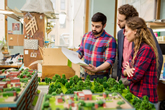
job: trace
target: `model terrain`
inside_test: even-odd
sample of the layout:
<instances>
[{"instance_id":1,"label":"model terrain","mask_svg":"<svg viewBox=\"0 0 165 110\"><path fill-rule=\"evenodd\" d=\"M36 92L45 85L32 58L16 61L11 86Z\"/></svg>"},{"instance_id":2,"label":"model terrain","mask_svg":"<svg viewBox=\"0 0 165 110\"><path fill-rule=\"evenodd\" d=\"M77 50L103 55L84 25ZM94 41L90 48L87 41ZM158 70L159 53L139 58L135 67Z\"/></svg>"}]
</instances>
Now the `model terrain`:
<instances>
[{"instance_id":1,"label":"model terrain","mask_svg":"<svg viewBox=\"0 0 165 110\"><path fill-rule=\"evenodd\" d=\"M43 99L42 106L42 110L86 110L95 109L100 110L105 109L109 110L110 109L115 109L136 110L155 110L154 105L150 103L149 104L148 97L144 96L142 100L138 98L131 93L130 92L129 87L125 88L121 80L117 83L115 79L111 78L107 79L105 76L102 80L98 78L91 82L88 75L84 82L83 80L76 75L68 80L66 79L65 75L60 76L56 74L52 79L48 78L45 78L45 83L49 84L49 89L47 94L45 94Z\"/></svg>"},{"instance_id":2,"label":"model terrain","mask_svg":"<svg viewBox=\"0 0 165 110\"><path fill-rule=\"evenodd\" d=\"M37 72L32 70L25 69L25 70L22 69L21 71L15 70L3 70L5 69L1 70L0 77L1 78L0 83L0 108L7 107L11 109L25 109L29 108L30 104L32 101L37 90L38 84L38 79Z\"/></svg>"}]
</instances>

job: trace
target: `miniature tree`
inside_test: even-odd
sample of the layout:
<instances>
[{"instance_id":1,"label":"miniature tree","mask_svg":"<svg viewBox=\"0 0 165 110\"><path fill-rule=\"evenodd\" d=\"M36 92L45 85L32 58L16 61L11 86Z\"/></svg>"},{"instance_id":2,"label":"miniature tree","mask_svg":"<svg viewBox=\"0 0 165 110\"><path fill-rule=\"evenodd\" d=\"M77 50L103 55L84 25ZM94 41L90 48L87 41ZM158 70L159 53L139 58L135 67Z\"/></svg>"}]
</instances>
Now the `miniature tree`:
<instances>
[{"instance_id":1,"label":"miniature tree","mask_svg":"<svg viewBox=\"0 0 165 110\"><path fill-rule=\"evenodd\" d=\"M55 92L58 94L63 93L62 89L61 88L57 88Z\"/></svg>"},{"instance_id":2,"label":"miniature tree","mask_svg":"<svg viewBox=\"0 0 165 110\"><path fill-rule=\"evenodd\" d=\"M70 105L69 110L72 110L72 107Z\"/></svg>"},{"instance_id":3,"label":"miniature tree","mask_svg":"<svg viewBox=\"0 0 165 110\"><path fill-rule=\"evenodd\" d=\"M38 82L40 82L40 77L38 77Z\"/></svg>"},{"instance_id":4,"label":"miniature tree","mask_svg":"<svg viewBox=\"0 0 165 110\"><path fill-rule=\"evenodd\" d=\"M20 78L23 78L23 74L22 75L21 73Z\"/></svg>"},{"instance_id":5,"label":"miniature tree","mask_svg":"<svg viewBox=\"0 0 165 110\"><path fill-rule=\"evenodd\" d=\"M44 104L44 108L48 108L49 106L49 101L45 101Z\"/></svg>"},{"instance_id":6,"label":"miniature tree","mask_svg":"<svg viewBox=\"0 0 165 110\"><path fill-rule=\"evenodd\" d=\"M100 85L98 88L99 92L103 92L103 85Z\"/></svg>"},{"instance_id":7,"label":"miniature tree","mask_svg":"<svg viewBox=\"0 0 165 110\"><path fill-rule=\"evenodd\" d=\"M30 80L31 76L30 74L29 74L26 75Z\"/></svg>"},{"instance_id":8,"label":"miniature tree","mask_svg":"<svg viewBox=\"0 0 165 110\"><path fill-rule=\"evenodd\" d=\"M78 97L76 93L75 95L74 98L77 102L78 101Z\"/></svg>"},{"instance_id":9,"label":"miniature tree","mask_svg":"<svg viewBox=\"0 0 165 110\"><path fill-rule=\"evenodd\" d=\"M106 82L107 82L107 77L105 77L107 76L103 77L103 81Z\"/></svg>"},{"instance_id":10,"label":"miniature tree","mask_svg":"<svg viewBox=\"0 0 165 110\"><path fill-rule=\"evenodd\" d=\"M78 91L82 91L84 84L83 86L83 81L79 81L77 84L77 89Z\"/></svg>"},{"instance_id":11,"label":"miniature tree","mask_svg":"<svg viewBox=\"0 0 165 110\"><path fill-rule=\"evenodd\" d=\"M48 95L50 94L46 95L46 100L49 100L52 96L53 95Z\"/></svg>"},{"instance_id":12,"label":"miniature tree","mask_svg":"<svg viewBox=\"0 0 165 110\"><path fill-rule=\"evenodd\" d=\"M52 96L56 96L57 95L55 91L54 93L53 91Z\"/></svg>"},{"instance_id":13,"label":"miniature tree","mask_svg":"<svg viewBox=\"0 0 165 110\"><path fill-rule=\"evenodd\" d=\"M127 93L131 92L130 91L129 86L127 86Z\"/></svg>"},{"instance_id":14,"label":"miniature tree","mask_svg":"<svg viewBox=\"0 0 165 110\"><path fill-rule=\"evenodd\" d=\"M143 98L141 99L143 99L140 105L140 110L147 110L145 109L150 110L151 110L155 108L155 106L149 102L148 97L149 96L143 96Z\"/></svg>"},{"instance_id":15,"label":"miniature tree","mask_svg":"<svg viewBox=\"0 0 165 110\"><path fill-rule=\"evenodd\" d=\"M149 101L145 100L144 99L140 105L140 110L152 110L152 106L150 102L149 104Z\"/></svg>"},{"instance_id":16,"label":"miniature tree","mask_svg":"<svg viewBox=\"0 0 165 110\"><path fill-rule=\"evenodd\" d=\"M115 85L117 84L116 80L112 78L109 78L107 82L107 83L109 86L109 88L111 88Z\"/></svg>"},{"instance_id":17,"label":"miniature tree","mask_svg":"<svg viewBox=\"0 0 165 110\"><path fill-rule=\"evenodd\" d=\"M66 79L66 77L64 73L62 76L63 79Z\"/></svg>"},{"instance_id":18,"label":"miniature tree","mask_svg":"<svg viewBox=\"0 0 165 110\"><path fill-rule=\"evenodd\" d=\"M111 88L111 92L118 92L118 88L117 84L115 85Z\"/></svg>"},{"instance_id":19,"label":"miniature tree","mask_svg":"<svg viewBox=\"0 0 165 110\"><path fill-rule=\"evenodd\" d=\"M92 85L91 81L86 78L85 83L84 81L84 86L87 86L85 87L89 86L91 89Z\"/></svg>"},{"instance_id":20,"label":"miniature tree","mask_svg":"<svg viewBox=\"0 0 165 110\"><path fill-rule=\"evenodd\" d=\"M68 110L68 108L64 108L64 110Z\"/></svg>"},{"instance_id":21,"label":"miniature tree","mask_svg":"<svg viewBox=\"0 0 165 110\"><path fill-rule=\"evenodd\" d=\"M45 83L49 83L48 79L49 78L45 77Z\"/></svg>"},{"instance_id":22,"label":"miniature tree","mask_svg":"<svg viewBox=\"0 0 165 110\"><path fill-rule=\"evenodd\" d=\"M72 89L68 89L65 94L73 94L74 93Z\"/></svg>"},{"instance_id":23,"label":"miniature tree","mask_svg":"<svg viewBox=\"0 0 165 110\"><path fill-rule=\"evenodd\" d=\"M88 109L92 110L90 109L95 105L92 103L86 103L85 105Z\"/></svg>"},{"instance_id":24,"label":"miniature tree","mask_svg":"<svg viewBox=\"0 0 165 110\"><path fill-rule=\"evenodd\" d=\"M140 110L140 107L141 103L139 102L137 102L134 106L136 110Z\"/></svg>"},{"instance_id":25,"label":"miniature tree","mask_svg":"<svg viewBox=\"0 0 165 110\"><path fill-rule=\"evenodd\" d=\"M81 106L85 106L86 102L85 104L84 100L81 100L77 103L81 105Z\"/></svg>"},{"instance_id":26,"label":"miniature tree","mask_svg":"<svg viewBox=\"0 0 165 110\"><path fill-rule=\"evenodd\" d=\"M51 83L51 79L49 77L48 79L48 83Z\"/></svg>"},{"instance_id":27,"label":"miniature tree","mask_svg":"<svg viewBox=\"0 0 165 110\"><path fill-rule=\"evenodd\" d=\"M103 79L99 79L99 83L102 84L103 84Z\"/></svg>"},{"instance_id":28,"label":"miniature tree","mask_svg":"<svg viewBox=\"0 0 165 110\"><path fill-rule=\"evenodd\" d=\"M91 92L94 93L94 91L95 90L91 89Z\"/></svg>"},{"instance_id":29,"label":"miniature tree","mask_svg":"<svg viewBox=\"0 0 165 110\"><path fill-rule=\"evenodd\" d=\"M66 98L62 97L62 100L65 101L65 99Z\"/></svg>"},{"instance_id":30,"label":"miniature tree","mask_svg":"<svg viewBox=\"0 0 165 110\"><path fill-rule=\"evenodd\" d=\"M86 78L86 79L90 80L90 76L88 74Z\"/></svg>"},{"instance_id":31,"label":"miniature tree","mask_svg":"<svg viewBox=\"0 0 165 110\"><path fill-rule=\"evenodd\" d=\"M119 101L117 102L118 106L117 108L120 109L122 104L126 103L123 101Z\"/></svg>"},{"instance_id":32,"label":"miniature tree","mask_svg":"<svg viewBox=\"0 0 165 110\"><path fill-rule=\"evenodd\" d=\"M125 98L129 101L132 99L132 92L131 94L130 92L126 94Z\"/></svg>"},{"instance_id":33,"label":"miniature tree","mask_svg":"<svg viewBox=\"0 0 165 110\"><path fill-rule=\"evenodd\" d=\"M61 78L61 82L64 86L65 84L65 79L63 78Z\"/></svg>"},{"instance_id":34,"label":"miniature tree","mask_svg":"<svg viewBox=\"0 0 165 110\"><path fill-rule=\"evenodd\" d=\"M141 102L141 100L136 97L133 99L132 105L133 104L134 105L139 102L140 104Z\"/></svg>"},{"instance_id":35,"label":"miniature tree","mask_svg":"<svg viewBox=\"0 0 165 110\"><path fill-rule=\"evenodd\" d=\"M70 84L71 83L67 82L66 81L65 86L67 89L70 88Z\"/></svg>"},{"instance_id":36,"label":"miniature tree","mask_svg":"<svg viewBox=\"0 0 165 110\"><path fill-rule=\"evenodd\" d=\"M100 81L100 78L98 76L96 80L99 84Z\"/></svg>"},{"instance_id":37,"label":"miniature tree","mask_svg":"<svg viewBox=\"0 0 165 110\"><path fill-rule=\"evenodd\" d=\"M146 95L142 97L142 100L147 100L148 102L148 95L147 97Z\"/></svg>"},{"instance_id":38,"label":"miniature tree","mask_svg":"<svg viewBox=\"0 0 165 110\"><path fill-rule=\"evenodd\" d=\"M99 83L96 82L94 87L94 91L98 92L99 90L98 86L99 88Z\"/></svg>"},{"instance_id":39,"label":"miniature tree","mask_svg":"<svg viewBox=\"0 0 165 110\"><path fill-rule=\"evenodd\" d=\"M96 82L96 79L94 77L93 81L95 85Z\"/></svg>"},{"instance_id":40,"label":"miniature tree","mask_svg":"<svg viewBox=\"0 0 165 110\"><path fill-rule=\"evenodd\" d=\"M117 96L117 94L118 93L114 92L113 91L112 96Z\"/></svg>"},{"instance_id":41,"label":"miniature tree","mask_svg":"<svg viewBox=\"0 0 165 110\"><path fill-rule=\"evenodd\" d=\"M21 70L22 71L24 71L23 67Z\"/></svg>"},{"instance_id":42,"label":"miniature tree","mask_svg":"<svg viewBox=\"0 0 165 110\"><path fill-rule=\"evenodd\" d=\"M108 96L109 92L107 91L103 92L107 95L105 96Z\"/></svg>"},{"instance_id":43,"label":"miniature tree","mask_svg":"<svg viewBox=\"0 0 165 110\"><path fill-rule=\"evenodd\" d=\"M32 74L33 76L35 73L35 71L33 71Z\"/></svg>"},{"instance_id":44,"label":"miniature tree","mask_svg":"<svg viewBox=\"0 0 165 110\"><path fill-rule=\"evenodd\" d=\"M74 77L70 77L70 85L72 85L74 83L73 78Z\"/></svg>"},{"instance_id":45,"label":"miniature tree","mask_svg":"<svg viewBox=\"0 0 165 110\"><path fill-rule=\"evenodd\" d=\"M103 87L106 89L108 86L109 85L105 82L103 82Z\"/></svg>"},{"instance_id":46,"label":"miniature tree","mask_svg":"<svg viewBox=\"0 0 165 110\"><path fill-rule=\"evenodd\" d=\"M121 79L120 81L119 79L119 84L123 84Z\"/></svg>"},{"instance_id":47,"label":"miniature tree","mask_svg":"<svg viewBox=\"0 0 165 110\"><path fill-rule=\"evenodd\" d=\"M79 80L78 76L76 74L74 77L73 75L73 80L75 84L77 84Z\"/></svg>"},{"instance_id":48,"label":"miniature tree","mask_svg":"<svg viewBox=\"0 0 165 110\"><path fill-rule=\"evenodd\" d=\"M60 75L56 74L55 74L52 79L53 82L57 82L55 81L60 82L61 80L61 79Z\"/></svg>"},{"instance_id":49,"label":"miniature tree","mask_svg":"<svg viewBox=\"0 0 165 110\"><path fill-rule=\"evenodd\" d=\"M5 69L2 69L2 73L4 73Z\"/></svg>"},{"instance_id":50,"label":"miniature tree","mask_svg":"<svg viewBox=\"0 0 165 110\"><path fill-rule=\"evenodd\" d=\"M99 100L98 102L97 100L98 105L100 106L104 103L103 100Z\"/></svg>"},{"instance_id":51,"label":"miniature tree","mask_svg":"<svg viewBox=\"0 0 165 110\"><path fill-rule=\"evenodd\" d=\"M79 77L79 81L82 81L82 79L83 78Z\"/></svg>"}]
</instances>

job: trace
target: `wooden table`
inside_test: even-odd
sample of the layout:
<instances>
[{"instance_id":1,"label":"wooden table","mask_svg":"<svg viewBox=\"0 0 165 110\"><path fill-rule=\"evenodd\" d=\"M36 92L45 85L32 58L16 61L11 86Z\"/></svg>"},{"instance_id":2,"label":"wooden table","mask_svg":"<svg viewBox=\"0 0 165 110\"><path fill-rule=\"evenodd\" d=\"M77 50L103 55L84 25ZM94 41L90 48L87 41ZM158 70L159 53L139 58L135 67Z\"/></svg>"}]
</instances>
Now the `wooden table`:
<instances>
[{"instance_id":1,"label":"wooden table","mask_svg":"<svg viewBox=\"0 0 165 110\"><path fill-rule=\"evenodd\" d=\"M19 69L22 65L23 64L15 65L11 65L13 64L9 65L11 64L7 65L0 65L0 71L2 69L15 68Z\"/></svg>"}]
</instances>

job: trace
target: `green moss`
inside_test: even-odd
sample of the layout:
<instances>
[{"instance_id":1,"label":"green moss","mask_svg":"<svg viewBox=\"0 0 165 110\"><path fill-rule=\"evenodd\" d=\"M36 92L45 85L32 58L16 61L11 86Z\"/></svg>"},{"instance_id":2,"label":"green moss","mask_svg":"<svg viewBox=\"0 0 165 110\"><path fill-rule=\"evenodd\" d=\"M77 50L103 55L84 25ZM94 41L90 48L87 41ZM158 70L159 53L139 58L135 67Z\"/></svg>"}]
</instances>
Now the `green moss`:
<instances>
[{"instance_id":1,"label":"green moss","mask_svg":"<svg viewBox=\"0 0 165 110\"><path fill-rule=\"evenodd\" d=\"M40 90L37 90L37 94L40 94Z\"/></svg>"},{"instance_id":2,"label":"green moss","mask_svg":"<svg viewBox=\"0 0 165 110\"><path fill-rule=\"evenodd\" d=\"M67 89L65 86L66 85L64 85L61 83L60 83L62 91L64 92L62 93L66 93Z\"/></svg>"},{"instance_id":3,"label":"green moss","mask_svg":"<svg viewBox=\"0 0 165 110\"><path fill-rule=\"evenodd\" d=\"M3 103L5 99L5 97L1 97L0 99L0 103Z\"/></svg>"},{"instance_id":4,"label":"green moss","mask_svg":"<svg viewBox=\"0 0 165 110\"><path fill-rule=\"evenodd\" d=\"M56 110L54 109L59 108L63 109L64 108L63 105L56 105L55 101L57 100L53 97L52 96L49 100L50 106L52 110Z\"/></svg>"},{"instance_id":5,"label":"green moss","mask_svg":"<svg viewBox=\"0 0 165 110\"><path fill-rule=\"evenodd\" d=\"M50 85L48 83L44 82L39 82L38 84L42 86L43 85Z\"/></svg>"},{"instance_id":6,"label":"green moss","mask_svg":"<svg viewBox=\"0 0 165 110\"><path fill-rule=\"evenodd\" d=\"M38 96L35 96L34 101L33 99L32 105L35 106L37 102L38 98Z\"/></svg>"}]
</instances>

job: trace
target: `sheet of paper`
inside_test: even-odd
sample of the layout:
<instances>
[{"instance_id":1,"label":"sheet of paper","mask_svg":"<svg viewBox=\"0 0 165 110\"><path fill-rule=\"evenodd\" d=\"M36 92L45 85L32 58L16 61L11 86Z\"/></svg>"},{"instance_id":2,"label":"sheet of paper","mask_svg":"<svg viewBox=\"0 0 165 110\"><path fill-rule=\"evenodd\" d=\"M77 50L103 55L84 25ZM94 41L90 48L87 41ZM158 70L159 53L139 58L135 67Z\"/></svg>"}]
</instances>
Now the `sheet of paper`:
<instances>
[{"instance_id":1,"label":"sheet of paper","mask_svg":"<svg viewBox=\"0 0 165 110\"><path fill-rule=\"evenodd\" d=\"M87 64L78 57L78 53L74 51L72 51L66 48L62 47L62 51L65 56L73 63L81 65L88 66Z\"/></svg>"}]
</instances>

